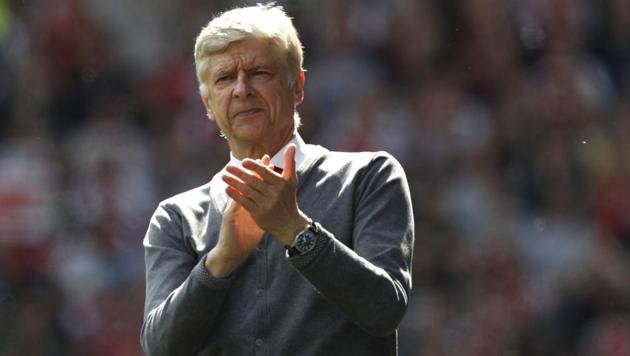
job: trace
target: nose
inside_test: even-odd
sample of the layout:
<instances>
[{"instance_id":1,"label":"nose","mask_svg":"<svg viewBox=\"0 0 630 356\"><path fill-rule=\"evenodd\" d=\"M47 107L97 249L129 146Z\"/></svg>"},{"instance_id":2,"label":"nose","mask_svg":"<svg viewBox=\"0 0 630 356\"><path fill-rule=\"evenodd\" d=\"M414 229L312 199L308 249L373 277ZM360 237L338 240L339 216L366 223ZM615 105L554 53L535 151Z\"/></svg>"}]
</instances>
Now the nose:
<instances>
[{"instance_id":1,"label":"nose","mask_svg":"<svg viewBox=\"0 0 630 356\"><path fill-rule=\"evenodd\" d=\"M253 95L253 91L251 87L247 76L245 72L243 71L238 73L235 85L233 92L234 97L239 98L244 98L249 97Z\"/></svg>"}]
</instances>

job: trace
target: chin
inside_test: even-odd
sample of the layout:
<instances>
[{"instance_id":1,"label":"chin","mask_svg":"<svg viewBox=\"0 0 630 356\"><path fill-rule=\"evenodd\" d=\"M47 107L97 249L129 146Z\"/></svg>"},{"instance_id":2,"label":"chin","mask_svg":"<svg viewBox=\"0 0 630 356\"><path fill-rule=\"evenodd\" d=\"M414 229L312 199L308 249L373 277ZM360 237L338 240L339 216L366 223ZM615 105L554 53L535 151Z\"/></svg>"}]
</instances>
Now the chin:
<instances>
[{"instance_id":1,"label":"chin","mask_svg":"<svg viewBox=\"0 0 630 356\"><path fill-rule=\"evenodd\" d=\"M233 126L233 131L236 135L240 137L249 137L253 138L259 136L261 137L268 133L267 132L269 127L267 120L260 120L253 118L254 119L244 120L234 123L237 124Z\"/></svg>"},{"instance_id":2,"label":"chin","mask_svg":"<svg viewBox=\"0 0 630 356\"><path fill-rule=\"evenodd\" d=\"M262 141L266 136L267 132L264 130L240 130L235 136L238 140L246 142L255 142Z\"/></svg>"}]
</instances>

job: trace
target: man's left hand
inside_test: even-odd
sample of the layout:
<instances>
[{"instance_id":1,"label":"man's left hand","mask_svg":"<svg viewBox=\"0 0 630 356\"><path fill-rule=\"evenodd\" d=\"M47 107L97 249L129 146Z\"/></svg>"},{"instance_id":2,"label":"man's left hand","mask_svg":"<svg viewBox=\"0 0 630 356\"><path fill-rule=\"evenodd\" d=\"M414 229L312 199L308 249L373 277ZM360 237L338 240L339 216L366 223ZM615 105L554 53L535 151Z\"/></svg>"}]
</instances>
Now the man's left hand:
<instances>
[{"instance_id":1,"label":"man's left hand","mask_svg":"<svg viewBox=\"0 0 630 356\"><path fill-rule=\"evenodd\" d=\"M229 185L226 189L227 195L247 210L260 228L274 236L285 245L291 245L297 233L305 228L309 223L309 218L298 208L296 193L297 180L295 162L296 146L290 143L284 154L284 168L281 174L275 172L269 163L269 157L264 157L262 161L248 159L242 160L242 167L230 164L226 168L227 173L221 178Z\"/></svg>"}]
</instances>

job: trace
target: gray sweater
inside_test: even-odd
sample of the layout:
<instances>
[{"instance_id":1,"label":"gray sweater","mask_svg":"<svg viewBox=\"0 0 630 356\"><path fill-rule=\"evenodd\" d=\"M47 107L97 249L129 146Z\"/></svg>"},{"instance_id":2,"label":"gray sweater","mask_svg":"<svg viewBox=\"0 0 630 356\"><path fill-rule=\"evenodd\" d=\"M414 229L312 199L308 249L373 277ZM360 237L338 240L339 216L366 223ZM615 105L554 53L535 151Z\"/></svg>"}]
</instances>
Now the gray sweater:
<instances>
[{"instance_id":1,"label":"gray sweater","mask_svg":"<svg viewBox=\"0 0 630 356\"><path fill-rule=\"evenodd\" d=\"M228 201L218 173L208 184L170 198L160 203L152 218L144 241L146 269L146 295L141 344L147 355L326 355L397 355L397 327L406 310L411 288L410 267L414 235L412 211L408 185L402 168L394 158L386 153L353 153L331 152L319 146L306 145L306 158L298 170L298 205L303 212L323 226L314 249L301 256L288 257L284 246L274 238L266 234L258 247L227 279L212 278L204 267L205 256L217 242L223 211Z\"/></svg>"}]
</instances>

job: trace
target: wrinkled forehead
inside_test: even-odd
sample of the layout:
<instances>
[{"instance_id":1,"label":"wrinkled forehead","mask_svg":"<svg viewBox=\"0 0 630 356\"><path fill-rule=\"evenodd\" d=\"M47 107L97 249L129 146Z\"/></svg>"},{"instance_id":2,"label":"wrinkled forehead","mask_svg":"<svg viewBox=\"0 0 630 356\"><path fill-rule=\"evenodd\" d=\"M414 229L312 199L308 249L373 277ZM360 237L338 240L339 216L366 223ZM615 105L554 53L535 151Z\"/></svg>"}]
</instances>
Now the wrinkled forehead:
<instances>
[{"instance_id":1,"label":"wrinkled forehead","mask_svg":"<svg viewBox=\"0 0 630 356\"><path fill-rule=\"evenodd\" d=\"M263 66L266 67L280 67L287 70L287 65L286 56L284 56L281 49L273 40L269 39L251 37L231 43L225 50L214 54L209 57L211 70L214 71L222 69L235 68L247 68Z\"/></svg>"}]
</instances>

